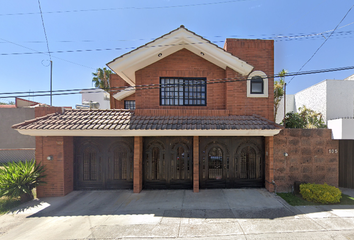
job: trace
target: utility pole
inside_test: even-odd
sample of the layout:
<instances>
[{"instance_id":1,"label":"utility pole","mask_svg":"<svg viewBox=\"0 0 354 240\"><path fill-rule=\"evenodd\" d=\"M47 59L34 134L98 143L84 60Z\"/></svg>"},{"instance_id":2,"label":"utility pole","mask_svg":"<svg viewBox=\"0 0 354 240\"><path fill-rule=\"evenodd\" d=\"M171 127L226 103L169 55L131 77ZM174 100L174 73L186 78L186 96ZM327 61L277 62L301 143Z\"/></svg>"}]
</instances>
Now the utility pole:
<instances>
[{"instance_id":1,"label":"utility pole","mask_svg":"<svg viewBox=\"0 0 354 240\"><path fill-rule=\"evenodd\" d=\"M284 128L286 124L285 123L286 109L286 83L284 83L284 116L283 120L284 126Z\"/></svg>"},{"instance_id":2,"label":"utility pole","mask_svg":"<svg viewBox=\"0 0 354 240\"><path fill-rule=\"evenodd\" d=\"M52 106L52 61L50 61L50 106Z\"/></svg>"}]
</instances>

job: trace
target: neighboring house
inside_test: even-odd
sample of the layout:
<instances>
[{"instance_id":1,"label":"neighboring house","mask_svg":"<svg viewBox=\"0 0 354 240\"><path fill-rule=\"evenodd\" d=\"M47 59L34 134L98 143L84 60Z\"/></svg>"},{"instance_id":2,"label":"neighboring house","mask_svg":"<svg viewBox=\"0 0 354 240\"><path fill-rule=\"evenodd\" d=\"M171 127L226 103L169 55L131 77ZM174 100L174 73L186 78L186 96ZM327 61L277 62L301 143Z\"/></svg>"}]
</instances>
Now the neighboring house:
<instances>
[{"instance_id":1,"label":"neighboring house","mask_svg":"<svg viewBox=\"0 0 354 240\"><path fill-rule=\"evenodd\" d=\"M339 140L339 145L338 150L334 149L330 150L339 153L339 186L354 188L354 178L352 177L354 174L354 114L354 75L352 75L343 80L326 80L305 89L293 95L288 95L286 99L287 106L286 109L287 112L294 112L298 111L298 108L303 106L321 113L328 128L332 130L332 139ZM283 112L284 102L282 101L280 105L280 110L277 116L277 122L279 123L283 118Z\"/></svg>"},{"instance_id":2,"label":"neighboring house","mask_svg":"<svg viewBox=\"0 0 354 240\"><path fill-rule=\"evenodd\" d=\"M286 95L286 112L297 112L300 107L306 106L306 107L322 114L325 122L330 130L331 128L333 132L333 139L354 139L354 118L354 75L352 75L343 80L325 80L301 91L293 95ZM280 123L284 116L284 100L282 99L276 118L276 122Z\"/></svg>"},{"instance_id":3,"label":"neighboring house","mask_svg":"<svg viewBox=\"0 0 354 240\"><path fill-rule=\"evenodd\" d=\"M35 158L35 137L23 135L17 132L12 130L11 126L16 123L32 119L35 117L35 112L34 107L40 103L18 98L16 98L15 105L0 105L0 162L19 161L30 160Z\"/></svg>"},{"instance_id":4,"label":"neighboring house","mask_svg":"<svg viewBox=\"0 0 354 240\"><path fill-rule=\"evenodd\" d=\"M92 90L83 90L79 92L82 94L82 103L76 105L76 109L88 109L92 108L97 109L110 109L110 97L109 93L108 93L102 89L94 89Z\"/></svg>"},{"instance_id":5,"label":"neighboring house","mask_svg":"<svg viewBox=\"0 0 354 240\"><path fill-rule=\"evenodd\" d=\"M316 132L316 142L310 141L308 132L283 132L279 141L275 136L284 128L274 123L273 92L273 78L266 78L274 74L274 40L227 39L223 48L221 48L182 26L106 64L116 73L110 76L111 92L111 110L73 110L63 111L59 108L42 108L36 111L36 118L31 121L14 125L13 128L25 135L36 136L36 159L46 167L47 171L46 185L37 188L37 196L62 196L74 190L93 189L132 189L137 194L143 189L192 189L196 193L201 188L221 188L264 187L272 192L277 183L284 192L294 180L302 180L301 176L308 180L315 178L336 185L336 155L325 156L324 146L334 148L338 145L328 138L328 133ZM310 161L312 153L321 156L322 168L316 168L315 161ZM306 168L300 167L290 169L289 177L285 174L292 165L298 166L303 159L307 159ZM328 164L332 169L330 174L324 175L329 159L335 160ZM283 164L286 159L284 151L289 152L288 164ZM311 143L316 152L311 152Z\"/></svg>"},{"instance_id":6,"label":"neighboring house","mask_svg":"<svg viewBox=\"0 0 354 240\"><path fill-rule=\"evenodd\" d=\"M327 124L329 120L340 118L354 118L354 75L351 76L343 80L325 80L307 88L293 95L286 95L286 101L287 105L286 112L294 112L304 105L308 108L318 112L322 113L325 123ZM283 118L284 102L282 98L277 116L276 121L278 124Z\"/></svg>"}]
</instances>

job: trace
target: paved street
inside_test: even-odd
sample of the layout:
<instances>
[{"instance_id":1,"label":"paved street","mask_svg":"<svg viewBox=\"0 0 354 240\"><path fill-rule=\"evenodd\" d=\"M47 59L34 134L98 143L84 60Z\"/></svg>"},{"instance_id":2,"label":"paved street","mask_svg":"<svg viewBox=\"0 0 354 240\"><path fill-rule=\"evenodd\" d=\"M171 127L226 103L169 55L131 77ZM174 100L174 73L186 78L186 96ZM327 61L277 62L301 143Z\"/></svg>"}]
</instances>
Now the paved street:
<instances>
[{"instance_id":1,"label":"paved street","mask_svg":"<svg viewBox=\"0 0 354 240\"><path fill-rule=\"evenodd\" d=\"M354 239L354 206L337 206L333 205L323 206L292 207L287 204L279 197L262 189L219 189L215 190L201 190L200 194L187 190L142 191L139 195L129 190L105 191L75 191L64 197L38 199L24 205L10 213L0 217L0 239L33 239L37 240L46 239L176 239L312 239ZM354 196L354 190L343 189L343 192Z\"/></svg>"}]
</instances>

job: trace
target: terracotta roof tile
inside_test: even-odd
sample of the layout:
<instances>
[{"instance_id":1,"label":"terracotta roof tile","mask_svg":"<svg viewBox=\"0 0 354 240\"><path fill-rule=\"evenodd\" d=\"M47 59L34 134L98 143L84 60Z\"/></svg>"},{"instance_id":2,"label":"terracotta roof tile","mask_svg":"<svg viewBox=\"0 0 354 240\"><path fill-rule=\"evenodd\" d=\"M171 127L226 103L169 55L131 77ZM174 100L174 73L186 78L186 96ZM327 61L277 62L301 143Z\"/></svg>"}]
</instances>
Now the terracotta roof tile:
<instances>
[{"instance_id":1,"label":"terracotta roof tile","mask_svg":"<svg viewBox=\"0 0 354 240\"><path fill-rule=\"evenodd\" d=\"M40 130L53 129L88 130L104 129L105 130L182 130L194 130L201 129L205 130L218 129L232 130L243 129L281 129L282 127L266 119L256 115L250 116L229 116L223 117L195 116L135 116L134 111L126 110L67 110L63 113L57 113L51 114L11 126L16 129L36 129Z\"/></svg>"}]
</instances>

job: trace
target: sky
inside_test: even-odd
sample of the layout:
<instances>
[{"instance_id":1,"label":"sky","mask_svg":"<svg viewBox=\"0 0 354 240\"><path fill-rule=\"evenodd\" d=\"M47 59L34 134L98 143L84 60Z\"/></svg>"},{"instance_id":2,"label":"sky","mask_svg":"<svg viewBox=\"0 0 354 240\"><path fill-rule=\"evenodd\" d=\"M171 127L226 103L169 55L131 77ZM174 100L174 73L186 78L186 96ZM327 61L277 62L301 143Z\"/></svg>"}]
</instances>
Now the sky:
<instances>
[{"instance_id":1,"label":"sky","mask_svg":"<svg viewBox=\"0 0 354 240\"><path fill-rule=\"evenodd\" d=\"M295 1L273 0L115 0L63 0L59 1L47 0L14 0L1 2L0 13L0 102L14 101L14 98L6 98L4 93L23 92L17 96L34 95L36 91L48 91L50 87L50 58L53 65L52 72L53 90L78 89L92 88L92 74L97 68L101 68L114 59L130 51L183 25L188 29L222 47L226 38L261 39L274 39L275 74L285 69L289 72L307 71L354 66L354 8L349 11L353 5L353 0L299 0ZM307 75L286 78L287 86L287 94L293 94L326 79L343 79L354 74L354 69L348 70ZM53 96L53 106L74 106L81 103L81 93L70 95ZM32 97L24 99L50 104L50 96ZM43 14L41 18L39 3ZM48 54L48 47L52 54ZM312 57L304 67L303 66Z\"/></svg>"}]
</instances>

